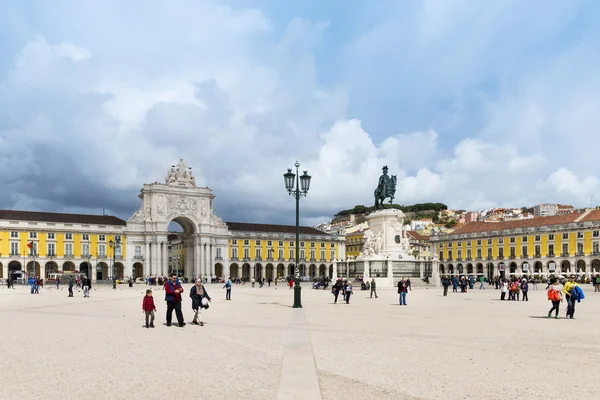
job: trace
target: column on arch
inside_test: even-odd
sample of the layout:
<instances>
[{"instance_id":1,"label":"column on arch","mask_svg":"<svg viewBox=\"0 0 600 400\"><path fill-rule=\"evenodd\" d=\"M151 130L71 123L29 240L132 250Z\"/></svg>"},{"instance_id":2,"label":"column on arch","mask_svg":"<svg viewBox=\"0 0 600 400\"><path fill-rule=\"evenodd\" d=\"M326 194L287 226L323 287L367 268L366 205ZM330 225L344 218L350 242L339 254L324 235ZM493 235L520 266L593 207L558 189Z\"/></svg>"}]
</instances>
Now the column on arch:
<instances>
[{"instance_id":1,"label":"column on arch","mask_svg":"<svg viewBox=\"0 0 600 400\"><path fill-rule=\"evenodd\" d=\"M144 278L151 275L150 266L149 259L150 261L150 247L149 243L145 238L144 243L144 258L143 267L144 265L143 272L143 276Z\"/></svg>"},{"instance_id":2,"label":"column on arch","mask_svg":"<svg viewBox=\"0 0 600 400\"><path fill-rule=\"evenodd\" d=\"M209 247L209 262L210 276L211 278L215 276L215 261L214 248L214 244L210 244Z\"/></svg>"},{"instance_id":3,"label":"column on arch","mask_svg":"<svg viewBox=\"0 0 600 400\"><path fill-rule=\"evenodd\" d=\"M266 278L266 264L262 263L261 264L261 278Z\"/></svg>"},{"instance_id":4,"label":"column on arch","mask_svg":"<svg viewBox=\"0 0 600 400\"><path fill-rule=\"evenodd\" d=\"M194 252L194 278L196 279L202 275L201 266L202 249L200 237L196 237L193 242Z\"/></svg>"},{"instance_id":5,"label":"column on arch","mask_svg":"<svg viewBox=\"0 0 600 400\"><path fill-rule=\"evenodd\" d=\"M163 254L163 267L162 265L163 276L168 273L169 258L168 247L168 241L166 240L162 242Z\"/></svg>"}]
</instances>

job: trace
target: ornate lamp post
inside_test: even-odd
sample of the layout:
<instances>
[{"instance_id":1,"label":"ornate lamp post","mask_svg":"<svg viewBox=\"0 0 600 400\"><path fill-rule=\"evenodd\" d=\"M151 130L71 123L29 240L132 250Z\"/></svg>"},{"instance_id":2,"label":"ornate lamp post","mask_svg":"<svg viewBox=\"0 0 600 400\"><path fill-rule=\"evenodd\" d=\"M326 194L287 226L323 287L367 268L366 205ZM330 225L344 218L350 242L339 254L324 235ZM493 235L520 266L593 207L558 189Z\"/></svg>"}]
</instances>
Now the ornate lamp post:
<instances>
[{"instance_id":1,"label":"ornate lamp post","mask_svg":"<svg viewBox=\"0 0 600 400\"><path fill-rule=\"evenodd\" d=\"M295 267L295 272L294 301L293 308L302 308L301 299L301 291L299 271L299 201L301 197L306 196L310 186L311 176L308 175L307 170L303 171L303 175L299 176L298 169L300 165L297 161L295 164L296 170L296 174L292 173L292 169L288 169L284 175L285 186L290 195L294 197L296 201L296 220Z\"/></svg>"},{"instance_id":2,"label":"ornate lamp post","mask_svg":"<svg viewBox=\"0 0 600 400\"><path fill-rule=\"evenodd\" d=\"M109 241L109 245L113 250L113 262L112 267L113 289L116 289L116 252L117 246L121 246L121 242L120 238L116 238L115 241L111 240Z\"/></svg>"}]
</instances>

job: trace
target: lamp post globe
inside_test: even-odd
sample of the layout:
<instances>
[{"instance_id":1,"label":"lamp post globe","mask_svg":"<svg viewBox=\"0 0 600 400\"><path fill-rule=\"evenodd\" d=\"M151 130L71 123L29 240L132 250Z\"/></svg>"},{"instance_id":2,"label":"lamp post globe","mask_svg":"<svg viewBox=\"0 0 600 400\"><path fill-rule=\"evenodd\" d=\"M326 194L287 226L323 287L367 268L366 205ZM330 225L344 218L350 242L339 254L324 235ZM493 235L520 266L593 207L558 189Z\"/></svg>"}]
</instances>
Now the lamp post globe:
<instances>
[{"instance_id":1,"label":"lamp post globe","mask_svg":"<svg viewBox=\"0 0 600 400\"><path fill-rule=\"evenodd\" d=\"M289 167L284 175L283 173L285 186L290 196L294 197L296 201L296 235L295 252L294 301L293 308L302 308L301 299L301 290L299 268L299 201L302 196L306 196L308 191L309 191L311 178L307 171L303 171L303 175L300 177L298 170L301 165L297 162L293 165L297 168L295 175Z\"/></svg>"}]
</instances>

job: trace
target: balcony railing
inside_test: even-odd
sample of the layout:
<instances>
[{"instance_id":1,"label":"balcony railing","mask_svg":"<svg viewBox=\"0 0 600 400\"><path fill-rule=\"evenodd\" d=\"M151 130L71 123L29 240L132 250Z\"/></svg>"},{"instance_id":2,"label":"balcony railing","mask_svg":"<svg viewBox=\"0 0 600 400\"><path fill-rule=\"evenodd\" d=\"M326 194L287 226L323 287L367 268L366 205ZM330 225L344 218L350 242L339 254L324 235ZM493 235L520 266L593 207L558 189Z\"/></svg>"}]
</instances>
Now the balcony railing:
<instances>
[{"instance_id":1,"label":"balcony railing","mask_svg":"<svg viewBox=\"0 0 600 400\"><path fill-rule=\"evenodd\" d=\"M284 261L286 260L282 257L280 257L279 256L278 261Z\"/></svg>"},{"instance_id":2,"label":"balcony railing","mask_svg":"<svg viewBox=\"0 0 600 400\"><path fill-rule=\"evenodd\" d=\"M272 261L275 260L271 257L267 257L267 261Z\"/></svg>"},{"instance_id":3,"label":"balcony railing","mask_svg":"<svg viewBox=\"0 0 600 400\"><path fill-rule=\"evenodd\" d=\"M548 255L548 257L554 257L555 256L554 252L549 252Z\"/></svg>"},{"instance_id":4,"label":"balcony railing","mask_svg":"<svg viewBox=\"0 0 600 400\"><path fill-rule=\"evenodd\" d=\"M535 253L535 256L533 257L537 258L541 258L541 254L539 253Z\"/></svg>"},{"instance_id":5,"label":"balcony railing","mask_svg":"<svg viewBox=\"0 0 600 400\"><path fill-rule=\"evenodd\" d=\"M561 256L564 257L568 257L569 255L569 253L568 252L565 252L561 253Z\"/></svg>"},{"instance_id":6,"label":"balcony railing","mask_svg":"<svg viewBox=\"0 0 600 400\"><path fill-rule=\"evenodd\" d=\"M600 255L600 251L596 250L592 252L592 255L596 256Z\"/></svg>"},{"instance_id":7,"label":"balcony railing","mask_svg":"<svg viewBox=\"0 0 600 400\"><path fill-rule=\"evenodd\" d=\"M236 255L235 257L231 257L231 260L234 261L238 261L238 257Z\"/></svg>"},{"instance_id":8,"label":"balcony railing","mask_svg":"<svg viewBox=\"0 0 600 400\"><path fill-rule=\"evenodd\" d=\"M503 257L505 256L501 255L497 257L499 258L498 259L502 260L505 258Z\"/></svg>"},{"instance_id":9,"label":"balcony railing","mask_svg":"<svg viewBox=\"0 0 600 400\"><path fill-rule=\"evenodd\" d=\"M250 261L250 257L245 257L244 256L243 261Z\"/></svg>"},{"instance_id":10,"label":"balcony railing","mask_svg":"<svg viewBox=\"0 0 600 400\"><path fill-rule=\"evenodd\" d=\"M456 261L462 261L462 257L458 257L457 256Z\"/></svg>"},{"instance_id":11,"label":"balcony railing","mask_svg":"<svg viewBox=\"0 0 600 400\"><path fill-rule=\"evenodd\" d=\"M486 256L486 260L491 260L494 258L492 256L488 256L487 258Z\"/></svg>"},{"instance_id":12,"label":"balcony railing","mask_svg":"<svg viewBox=\"0 0 600 400\"><path fill-rule=\"evenodd\" d=\"M223 257L219 256L217 256L216 255L215 260L223 260Z\"/></svg>"},{"instance_id":13,"label":"balcony railing","mask_svg":"<svg viewBox=\"0 0 600 400\"><path fill-rule=\"evenodd\" d=\"M134 259L139 260L144 260L144 256L142 255L134 255Z\"/></svg>"},{"instance_id":14,"label":"balcony railing","mask_svg":"<svg viewBox=\"0 0 600 400\"><path fill-rule=\"evenodd\" d=\"M72 254L64 254L63 258L68 259L73 259L74 257L74 255Z\"/></svg>"},{"instance_id":15,"label":"balcony railing","mask_svg":"<svg viewBox=\"0 0 600 400\"><path fill-rule=\"evenodd\" d=\"M99 254L97 257L97 259L105 259L108 257L104 254Z\"/></svg>"},{"instance_id":16,"label":"balcony railing","mask_svg":"<svg viewBox=\"0 0 600 400\"><path fill-rule=\"evenodd\" d=\"M576 254L576 256L583 256L585 255L583 251L578 251Z\"/></svg>"}]
</instances>

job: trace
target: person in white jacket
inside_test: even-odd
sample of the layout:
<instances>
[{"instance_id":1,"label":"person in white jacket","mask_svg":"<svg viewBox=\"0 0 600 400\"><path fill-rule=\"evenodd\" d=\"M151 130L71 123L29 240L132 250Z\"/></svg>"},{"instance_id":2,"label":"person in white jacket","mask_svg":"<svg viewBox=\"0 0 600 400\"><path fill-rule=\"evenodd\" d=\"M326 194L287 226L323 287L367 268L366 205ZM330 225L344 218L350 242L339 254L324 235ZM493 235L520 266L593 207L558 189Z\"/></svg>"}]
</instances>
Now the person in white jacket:
<instances>
[{"instance_id":1,"label":"person in white jacket","mask_svg":"<svg viewBox=\"0 0 600 400\"><path fill-rule=\"evenodd\" d=\"M504 278L501 282L500 286L501 294L501 300L505 300L506 294L508 291L508 284Z\"/></svg>"}]
</instances>

